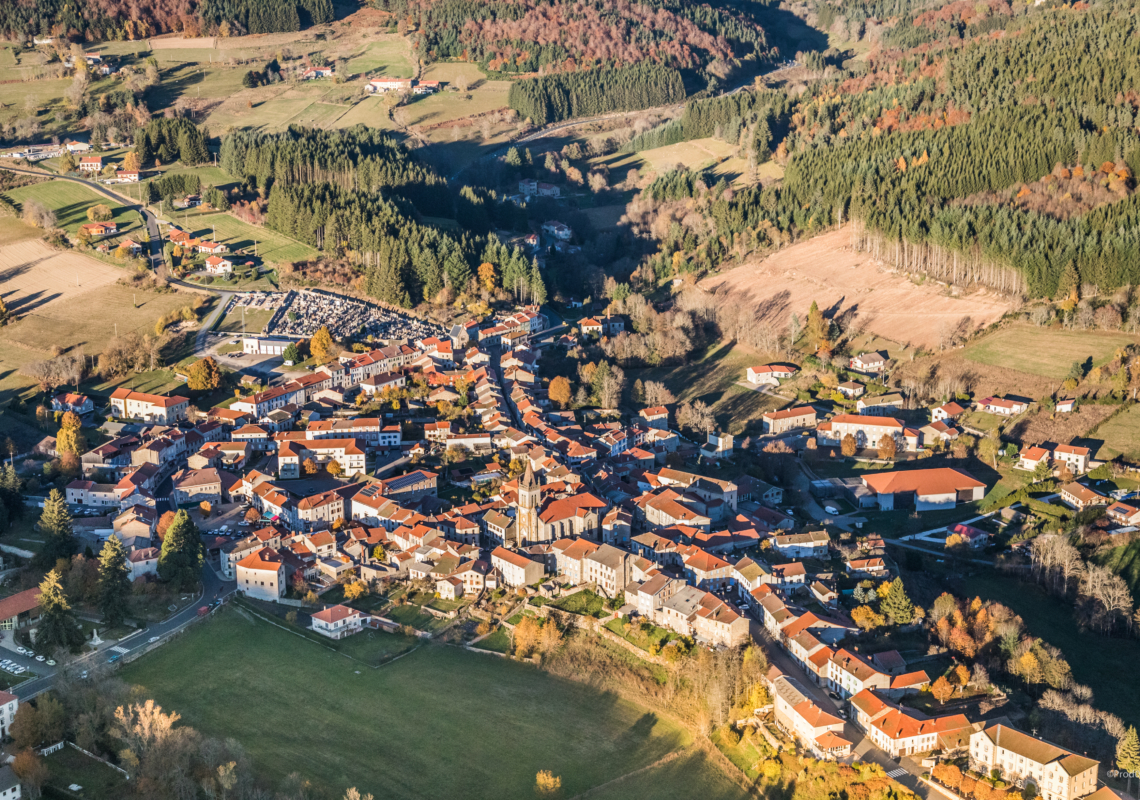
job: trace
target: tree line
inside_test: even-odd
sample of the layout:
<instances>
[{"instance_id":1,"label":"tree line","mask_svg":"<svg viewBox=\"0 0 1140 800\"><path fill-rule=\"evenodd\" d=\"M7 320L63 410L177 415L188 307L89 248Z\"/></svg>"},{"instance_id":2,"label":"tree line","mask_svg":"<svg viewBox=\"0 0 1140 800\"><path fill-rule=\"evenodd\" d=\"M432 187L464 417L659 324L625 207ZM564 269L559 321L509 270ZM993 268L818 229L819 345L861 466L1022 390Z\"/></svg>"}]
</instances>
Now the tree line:
<instances>
[{"instance_id":1,"label":"tree line","mask_svg":"<svg viewBox=\"0 0 1140 800\"><path fill-rule=\"evenodd\" d=\"M248 34L298 31L311 25L330 22L335 18L331 0L202 0L198 15L206 26L218 27L225 22L239 24Z\"/></svg>"},{"instance_id":2,"label":"tree line","mask_svg":"<svg viewBox=\"0 0 1140 800\"><path fill-rule=\"evenodd\" d=\"M679 70L656 64L641 64L623 68L604 68L572 73L562 73L517 81L511 85L507 104L521 116L538 126L570 118L595 115L616 111L629 111L680 102L685 98L684 84Z\"/></svg>"}]
</instances>

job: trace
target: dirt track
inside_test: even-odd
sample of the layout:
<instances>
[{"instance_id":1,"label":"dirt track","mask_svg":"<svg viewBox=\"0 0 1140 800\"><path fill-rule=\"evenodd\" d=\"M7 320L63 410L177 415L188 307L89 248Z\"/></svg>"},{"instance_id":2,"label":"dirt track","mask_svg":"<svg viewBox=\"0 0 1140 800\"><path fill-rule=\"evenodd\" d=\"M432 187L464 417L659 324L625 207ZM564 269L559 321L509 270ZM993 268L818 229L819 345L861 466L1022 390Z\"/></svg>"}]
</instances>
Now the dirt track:
<instances>
[{"instance_id":1,"label":"dirt track","mask_svg":"<svg viewBox=\"0 0 1140 800\"><path fill-rule=\"evenodd\" d=\"M945 287L932 282L919 286L907 277L877 265L869 255L851 250L849 229L845 228L792 246L759 261L704 279L699 285L708 291L728 292L732 303L745 303L755 307L761 320L784 327L794 312L804 319L813 300L832 318L852 313L855 325L895 342L938 349L941 333L952 331L959 325L973 329L993 323L1013 307L1010 300L984 291L953 297Z\"/></svg>"},{"instance_id":2,"label":"dirt track","mask_svg":"<svg viewBox=\"0 0 1140 800\"><path fill-rule=\"evenodd\" d=\"M0 246L0 292L11 312L21 316L55 303L64 302L69 298L115 282L127 273L123 270L78 253L56 251L36 238Z\"/></svg>"}]
</instances>

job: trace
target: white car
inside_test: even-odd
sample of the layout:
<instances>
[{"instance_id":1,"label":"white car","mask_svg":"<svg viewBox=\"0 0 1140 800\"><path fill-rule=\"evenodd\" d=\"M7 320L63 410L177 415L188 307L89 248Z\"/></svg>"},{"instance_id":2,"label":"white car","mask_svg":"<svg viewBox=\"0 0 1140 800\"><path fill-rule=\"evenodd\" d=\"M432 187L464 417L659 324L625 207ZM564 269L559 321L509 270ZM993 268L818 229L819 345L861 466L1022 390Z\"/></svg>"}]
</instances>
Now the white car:
<instances>
[{"instance_id":1,"label":"white car","mask_svg":"<svg viewBox=\"0 0 1140 800\"><path fill-rule=\"evenodd\" d=\"M19 645L16 649L19 654L24 655L28 654L28 652L24 647L20 646Z\"/></svg>"},{"instance_id":2,"label":"white car","mask_svg":"<svg viewBox=\"0 0 1140 800\"><path fill-rule=\"evenodd\" d=\"M53 659L48 658L46 662L47 666L56 666L57 662Z\"/></svg>"},{"instance_id":3,"label":"white car","mask_svg":"<svg viewBox=\"0 0 1140 800\"><path fill-rule=\"evenodd\" d=\"M833 506L825 506L825 511L830 514L836 514L836 515L840 513L839 509Z\"/></svg>"},{"instance_id":4,"label":"white car","mask_svg":"<svg viewBox=\"0 0 1140 800\"><path fill-rule=\"evenodd\" d=\"M154 643L158 641L159 641L160 637L158 636L152 636L148 641L148 643Z\"/></svg>"},{"instance_id":5,"label":"white car","mask_svg":"<svg viewBox=\"0 0 1140 800\"><path fill-rule=\"evenodd\" d=\"M35 656L35 660L39 662L43 662L46 660L46 656L42 655L39 655Z\"/></svg>"}]
</instances>

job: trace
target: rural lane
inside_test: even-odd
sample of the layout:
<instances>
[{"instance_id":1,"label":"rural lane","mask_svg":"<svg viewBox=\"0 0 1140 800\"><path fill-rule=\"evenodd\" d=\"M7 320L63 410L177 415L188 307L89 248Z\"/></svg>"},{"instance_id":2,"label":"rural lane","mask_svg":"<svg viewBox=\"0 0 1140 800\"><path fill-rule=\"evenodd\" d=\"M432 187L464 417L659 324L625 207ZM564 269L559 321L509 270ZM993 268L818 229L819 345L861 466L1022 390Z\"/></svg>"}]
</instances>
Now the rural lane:
<instances>
[{"instance_id":1,"label":"rural lane","mask_svg":"<svg viewBox=\"0 0 1140 800\"><path fill-rule=\"evenodd\" d=\"M236 592L236 582L221 579L211 565L207 564L202 567L202 590L196 601L161 622L151 624L118 645L110 641L100 649L76 658L66 666L73 671L92 670L108 662L112 647L119 647L115 654L125 656L152 645L150 639L157 637L161 638L172 634L197 617L199 607L216 599L223 599ZM24 702L51 688L59 671L55 671L14 687L12 691ZM43 663L32 663L35 670L44 670Z\"/></svg>"},{"instance_id":2,"label":"rural lane","mask_svg":"<svg viewBox=\"0 0 1140 800\"><path fill-rule=\"evenodd\" d=\"M0 168L11 172L54 180L68 181L82 185L110 199L128 209L136 211L144 218L148 232L148 259L152 269L164 276L165 267L162 257L162 244L156 217L140 203L110 190L102 185L81 179L34 170L18 168L0 164ZM157 258L158 267L154 266Z\"/></svg>"}]
</instances>

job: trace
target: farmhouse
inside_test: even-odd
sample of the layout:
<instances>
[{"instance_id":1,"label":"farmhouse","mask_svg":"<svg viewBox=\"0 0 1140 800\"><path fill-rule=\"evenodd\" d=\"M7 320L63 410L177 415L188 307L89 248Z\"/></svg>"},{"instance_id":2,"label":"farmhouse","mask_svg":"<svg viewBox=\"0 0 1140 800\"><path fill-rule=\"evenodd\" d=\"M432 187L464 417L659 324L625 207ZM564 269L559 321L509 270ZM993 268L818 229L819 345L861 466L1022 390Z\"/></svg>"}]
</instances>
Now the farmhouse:
<instances>
[{"instance_id":1,"label":"farmhouse","mask_svg":"<svg viewBox=\"0 0 1140 800\"><path fill-rule=\"evenodd\" d=\"M1022 413L1028 409L1028 401L1018 398L989 397L982 400L980 404L983 409L989 413L1006 416L1011 416Z\"/></svg>"},{"instance_id":2,"label":"farmhouse","mask_svg":"<svg viewBox=\"0 0 1140 800\"><path fill-rule=\"evenodd\" d=\"M913 506L918 511L951 508L958 503L981 500L985 490L985 484L961 470L949 468L926 469L883 472L862 476L863 484L875 493L879 506L883 511Z\"/></svg>"},{"instance_id":3,"label":"farmhouse","mask_svg":"<svg viewBox=\"0 0 1140 800\"><path fill-rule=\"evenodd\" d=\"M304 80L311 80L329 78L333 77L335 71L330 67L317 67L306 70L302 76Z\"/></svg>"},{"instance_id":4,"label":"farmhouse","mask_svg":"<svg viewBox=\"0 0 1140 800\"><path fill-rule=\"evenodd\" d=\"M791 430L814 427L817 423L816 412L812 406L800 406L778 411L766 412L762 418L763 430L764 434L780 434Z\"/></svg>"},{"instance_id":5,"label":"farmhouse","mask_svg":"<svg viewBox=\"0 0 1140 800\"><path fill-rule=\"evenodd\" d=\"M103 158L100 156L86 156L81 158L78 166L80 171L87 172L98 172L102 170L103 166Z\"/></svg>"},{"instance_id":6,"label":"farmhouse","mask_svg":"<svg viewBox=\"0 0 1140 800\"><path fill-rule=\"evenodd\" d=\"M864 353L852 357L849 362L849 369L867 374L877 374L885 371L889 358L886 353L879 351Z\"/></svg>"},{"instance_id":7,"label":"farmhouse","mask_svg":"<svg viewBox=\"0 0 1140 800\"><path fill-rule=\"evenodd\" d=\"M394 78L381 77L373 79L366 85L366 91L373 94L410 89L412 84L411 80Z\"/></svg>"},{"instance_id":8,"label":"farmhouse","mask_svg":"<svg viewBox=\"0 0 1140 800\"><path fill-rule=\"evenodd\" d=\"M837 388L840 394L849 399L854 399L863 395L865 391L865 385L854 381L847 381L838 385Z\"/></svg>"},{"instance_id":9,"label":"farmhouse","mask_svg":"<svg viewBox=\"0 0 1140 800\"><path fill-rule=\"evenodd\" d=\"M747 379L750 383L758 385L778 385L779 380L792 377L797 370L794 366L779 364L771 364L767 365L750 367L747 370Z\"/></svg>"}]
</instances>

